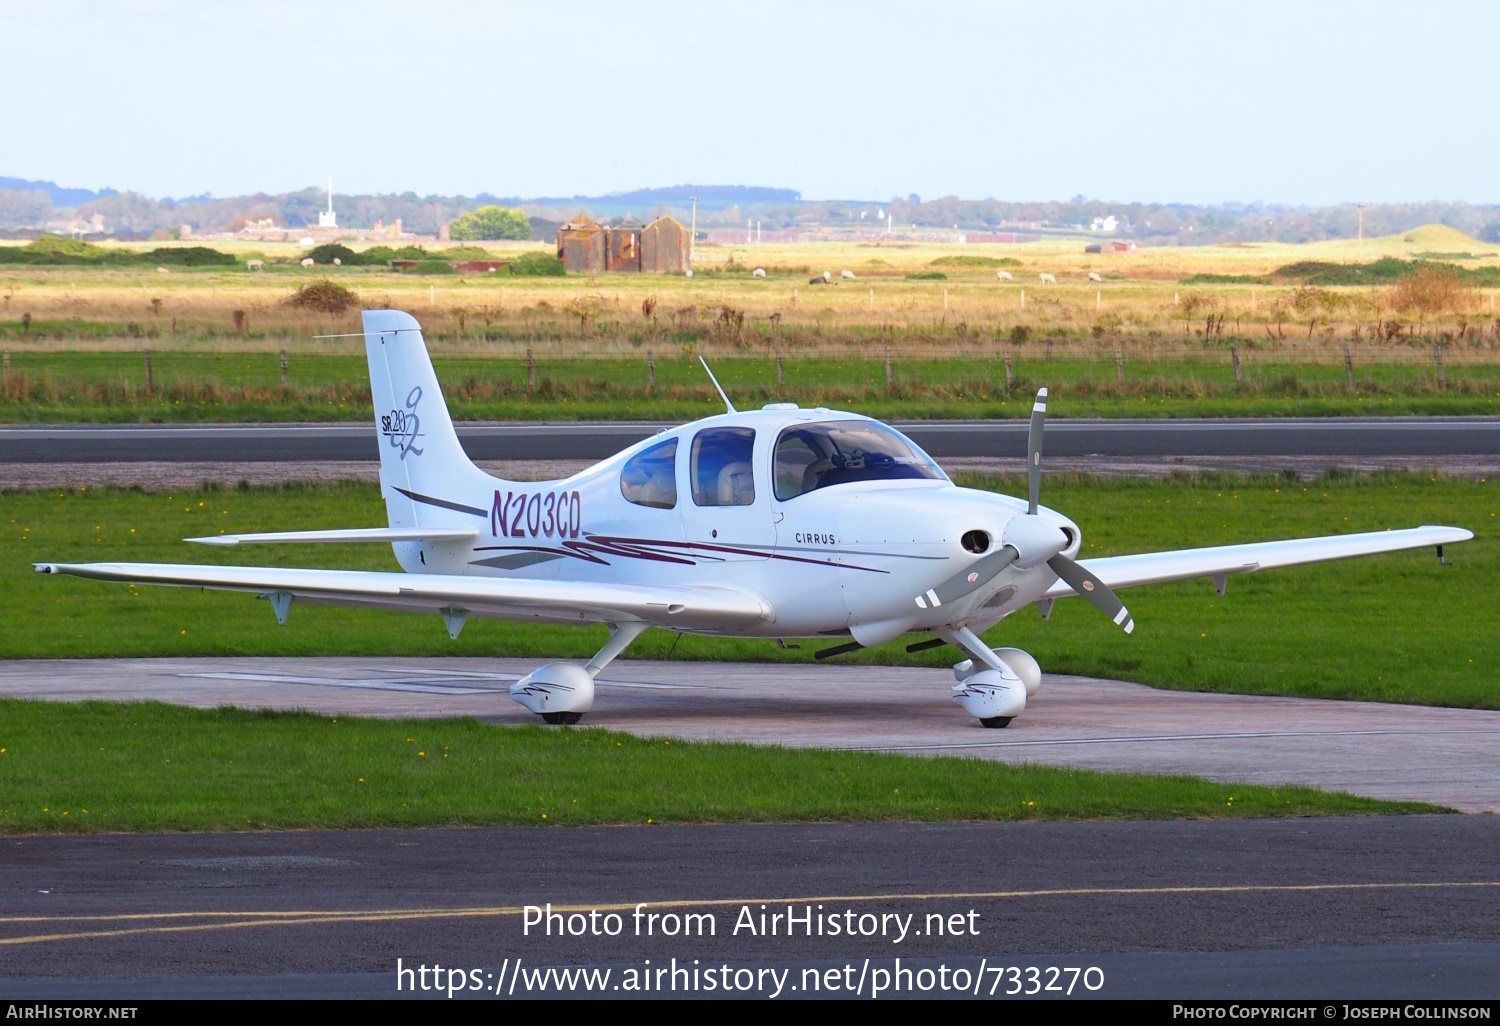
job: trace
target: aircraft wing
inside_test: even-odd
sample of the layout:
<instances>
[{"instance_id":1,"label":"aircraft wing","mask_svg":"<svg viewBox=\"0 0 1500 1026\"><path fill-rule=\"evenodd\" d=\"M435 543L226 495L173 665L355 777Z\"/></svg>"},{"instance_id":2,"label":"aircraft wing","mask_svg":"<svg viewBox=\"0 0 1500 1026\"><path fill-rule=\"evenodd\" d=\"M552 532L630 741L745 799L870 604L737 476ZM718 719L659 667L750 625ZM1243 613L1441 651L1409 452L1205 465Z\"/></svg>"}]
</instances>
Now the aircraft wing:
<instances>
[{"instance_id":1,"label":"aircraft wing","mask_svg":"<svg viewBox=\"0 0 1500 1026\"><path fill-rule=\"evenodd\" d=\"M1221 546L1080 560L1081 564L1111 588L1117 588L1195 578L1221 576L1375 554L1458 543L1472 539L1473 533L1465 529L1439 526L1425 526L1408 529ZM1061 579L1051 587L1043 598L1053 599L1077 594Z\"/></svg>"},{"instance_id":2,"label":"aircraft wing","mask_svg":"<svg viewBox=\"0 0 1500 1026\"><path fill-rule=\"evenodd\" d=\"M36 571L98 580L250 592L265 596L281 592L310 603L435 613L459 609L476 616L518 620L533 619L567 623L640 621L677 630L725 629L775 618L766 600L748 591L711 586L660 586L336 570L136 563L35 563Z\"/></svg>"}]
</instances>

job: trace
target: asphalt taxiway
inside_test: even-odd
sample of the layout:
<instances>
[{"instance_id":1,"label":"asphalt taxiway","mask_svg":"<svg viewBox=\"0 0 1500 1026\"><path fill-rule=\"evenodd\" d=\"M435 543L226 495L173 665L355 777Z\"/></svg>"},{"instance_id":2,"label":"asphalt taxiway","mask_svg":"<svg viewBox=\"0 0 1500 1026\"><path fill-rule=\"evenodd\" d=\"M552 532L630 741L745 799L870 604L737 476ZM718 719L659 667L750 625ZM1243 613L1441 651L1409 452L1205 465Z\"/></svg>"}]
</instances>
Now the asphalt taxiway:
<instances>
[{"instance_id":1,"label":"asphalt taxiway","mask_svg":"<svg viewBox=\"0 0 1500 1026\"><path fill-rule=\"evenodd\" d=\"M908 968L1021 966L1098 967L1098 997L1494 998L1500 989L1500 818L1452 815L1294 820L1101 823L751 825L0 837L0 998L398 997L396 963L479 970L489 998L534 996L529 986L492 992L515 964L609 966L617 983L627 968L724 965L791 969L782 998L808 996L804 968L839 969L840 997L866 972L859 997L870 997L870 968L890 970L898 956ZM633 908L713 915L713 933L693 936L544 936L523 934L523 905L549 903L618 913L629 925ZM881 923L884 936L734 932L745 906L757 917L762 907ZM912 916L902 940L886 916ZM929 915L949 924L939 936ZM996 977L980 972L986 992Z\"/></svg>"},{"instance_id":2,"label":"asphalt taxiway","mask_svg":"<svg viewBox=\"0 0 1500 1026\"><path fill-rule=\"evenodd\" d=\"M986 730L949 699L952 674L934 668L744 664L618 660L597 681L597 699L584 723L655 736L957 756L1151 774L1186 774L1227 782L1306 785L1380 798L1424 801L1468 812L1500 812L1500 712L1357 702L1169 691L1126 682L1048 675L1025 713L1004 730ZM408 659L324 657L0 661L0 695L54 700L153 699L199 707L232 705L378 716L476 716L495 723L532 723L537 719L508 698L508 683L535 668L535 659Z\"/></svg>"},{"instance_id":3,"label":"asphalt taxiway","mask_svg":"<svg viewBox=\"0 0 1500 1026\"><path fill-rule=\"evenodd\" d=\"M517 978L515 966L592 966L620 973L678 962L789 970L795 986L806 969L923 967L1098 966L1105 997L1494 998L1500 984L1500 817L1444 815L1295 820L1099 823L722 825L0 837L0 998L81 1000L177 997L396 997L395 963L479 969L486 984ZM891 667L754 665L617 660L603 676L588 722L650 735L952 755L1265 783L1301 783L1479 811L1500 809L1500 712L1161 691L1126 683L1049 675L1027 712L1005 730L984 730L946 698L951 677L939 670ZM508 684L533 662L483 659L200 658L0 662L0 695L54 700L153 699L205 708L225 704L382 716L476 716L500 724L535 720L508 698ZM890 938L734 934L740 907L791 905L873 917L975 914L976 934ZM647 904L715 916L716 933L700 937L541 937L522 934L522 905L551 903L584 909Z\"/></svg>"},{"instance_id":4,"label":"asphalt taxiway","mask_svg":"<svg viewBox=\"0 0 1500 1026\"><path fill-rule=\"evenodd\" d=\"M1366 458L1385 457L1500 456L1500 417L1135 419L1131 420L1071 419L1056 417L1048 422L1046 444L1048 456L1134 458L1209 456L1228 457ZM45 425L0 427L0 463L100 463L149 461L232 462L363 461L378 459L378 437L367 422L328 424L166 425ZM455 425L464 448L474 460L600 460L675 424L662 422L496 423L468 422ZM1024 420L894 422L935 458L1025 458L1029 424Z\"/></svg>"}]
</instances>

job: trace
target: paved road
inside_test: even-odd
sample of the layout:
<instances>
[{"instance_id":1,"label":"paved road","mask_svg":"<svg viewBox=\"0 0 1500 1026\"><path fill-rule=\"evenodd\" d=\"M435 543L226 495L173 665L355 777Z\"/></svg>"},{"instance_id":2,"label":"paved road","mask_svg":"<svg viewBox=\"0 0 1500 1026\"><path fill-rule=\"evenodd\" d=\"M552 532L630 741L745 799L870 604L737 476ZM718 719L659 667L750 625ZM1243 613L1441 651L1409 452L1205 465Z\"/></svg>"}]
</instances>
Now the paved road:
<instances>
[{"instance_id":1,"label":"paved road","mask_svg":"<svg viewBox=\"0 0 1500 1026\"><path fill-rule=\"evenodd\" d=\"M1500 821L1486 815L1235 822L774 825L8 837L0 839L2 997L395 996L395 965L477 968L488 987L520 958L525 967L578 964L610 967L612 984L644 963L791 969L782 997L805 996L809 967L833 968L852 987L870 958L863 995L898 955L908 969L988 965L1100 967L1105 997L1495 998L1500 992ZM615 905L624 913L620 937L525 936L520 907L550 902L589 909ZM889 931L885 937L734 934L744 906L757 923L763 903L768 913L793 908ZM713 914L713 936L634 937L630 907L681 903L657 912ZM938 937L932 914L962 930ZM886 916L912 916L905 939L895 944L900 921Z\"/></svg>"},{"instance_id":2,"label":"paved road","mask_svg":"<svg viewBox=\"0 0 1500 1026\"><path fill-rule=\"evenodd\" d=\"M600 679L596 704L584 722L654 736L949 755L1138 773L1187 774L1228 782L1308 785L1388 799L1420 800L1473 812L1500 812L1500 712L1304 699L1166 691L1124 682L1049 675L1026 711L1005 730L985 730L950 700L951 672L909 667L738 664L618 660ZM63 700L94 698L153 699L210 709L221 704L381 716L476 716L495 723L534 723L537 719L508 698L509 682L534 668L537 661L510 659L396 659L305 657L0 661L0 696Z\"/></svg>"},{"instance_id":3,"label":"paved road","mask_svg":"<svg viewBox=\"0 0 1500 1026\"><path fill-rule=\"evenodd\" d=\"M1048 456L1141 458L1186 456L1260 457L1423 457L1500 455L1500 418L1466 418L1171 420L1118 421L1053 419L1047 426ZM372 424L312 425L102 426L0 427L0 463L212 462L361 461L379 458ZM476 460L552 460L604 458L668 425L651 423L583 423L579 424L464 424L458 430L468 453ZM1024 421L951 422L931 421L897 425L937 458L1024 458L1027 426Z\"/></svg>"}]
</instances>

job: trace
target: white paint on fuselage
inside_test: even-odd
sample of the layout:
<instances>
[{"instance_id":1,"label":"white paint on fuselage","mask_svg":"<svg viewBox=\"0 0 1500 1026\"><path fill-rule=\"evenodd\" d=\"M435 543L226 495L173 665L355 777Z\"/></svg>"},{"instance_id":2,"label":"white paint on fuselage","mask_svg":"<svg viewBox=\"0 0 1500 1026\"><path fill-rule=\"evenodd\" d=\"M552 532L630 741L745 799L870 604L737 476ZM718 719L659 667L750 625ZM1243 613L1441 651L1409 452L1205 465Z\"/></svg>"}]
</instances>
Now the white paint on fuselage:
<instances>
[{"instance_id":1,"label":"white paint on fuselage","mask_svg":"<svg viewBox=\"0 0 1500 1026\"><path fill-rule=\"evenodd\" d=\"M647 584L717 585L755 593L774 609L774 618L738 633L742 636L799 637L839 634L857 625L881 624L880 634L963 623L981 630L1041 597L1057 578L1045 565L1029 570L1008 568L956 603L923 609L914 600L983 558L962 548L960 538L971 529L987 532L993 553L1010 519L1027 511L1024 499L955 486L950 480L909 479L832 485L782 501L774 496L773 455L781 431L795 424L870 419L843 412L809 409L748 411L711 417L657 434L569 478L541 483L469 478L453 493L428 496L467 508L467 512L418 501L417 515L422 527L479 527L480 537L471 544L400 543L393 548L408 572ZM728 426L753 428L754 503L745 506L701 507L694 503L688 456L698 431ZM674 437L678 440L676 465L677 505L669 510L627 502L619 486L623 467L636 453ZM1065 555L1076 556L1081 535L1075 523L1044 507L1042 517L1072 534ZM569 506L570 522L558 518L562 506ZM989 602L1008 588L1010 597Z\"/></svg>"}]
</instances>

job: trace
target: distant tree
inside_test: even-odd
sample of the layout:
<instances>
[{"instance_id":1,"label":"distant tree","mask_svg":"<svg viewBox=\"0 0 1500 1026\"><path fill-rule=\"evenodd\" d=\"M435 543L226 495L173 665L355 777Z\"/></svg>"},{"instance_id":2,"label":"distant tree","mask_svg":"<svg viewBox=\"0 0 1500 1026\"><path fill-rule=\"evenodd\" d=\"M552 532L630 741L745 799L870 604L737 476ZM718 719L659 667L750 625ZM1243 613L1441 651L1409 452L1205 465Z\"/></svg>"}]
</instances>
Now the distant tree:
<instances>
[{"instance_id":1,"label":"distant tree","mask_svg":"<svg viewBox=\"0 0 1500 1026\"><path fill-rule=\"evenodd\" d=\"M317 264L332 264L335 258L339 259L342 264L351 265L358 262L358 254L349 248L337 243L327 243L316 246L306 254Z\"/></svg>"},{"instance_id":2,"label":"distant tree","mask_svg":"<svg viewBox=\"0 0 1500 1026\"><path fill-rule=\"evenodd\" d=\"M1486 224L1479 229L1477 236L1480 240L1489 243L1500 243L1500 221L1494 221Z\"/></svg>"},{"instance_id":3,"label":"distant tree","mask_svg":"<svg viewBox=\"0 0 1500 1026\"><path fill-rule=\"evenodd\" d=\"M528 240L531 234L531 226L525 215L518 209L505 208L495 205L487 205L454 219L450 224L450 237L456 241L501 240Z\"/></svg>"},{"instance_id":4,"label":"distant tree","mask_svg":"<svg viewBox=\"0 0 1500 1026\"><path fill-rule=\"evenodd\" d=\"M0 189L0 228L10 228L29 227L42 224L52 215L52 204L48 194L45 190L28 191L22 190Z\"/></svg>"}]
</instances>

